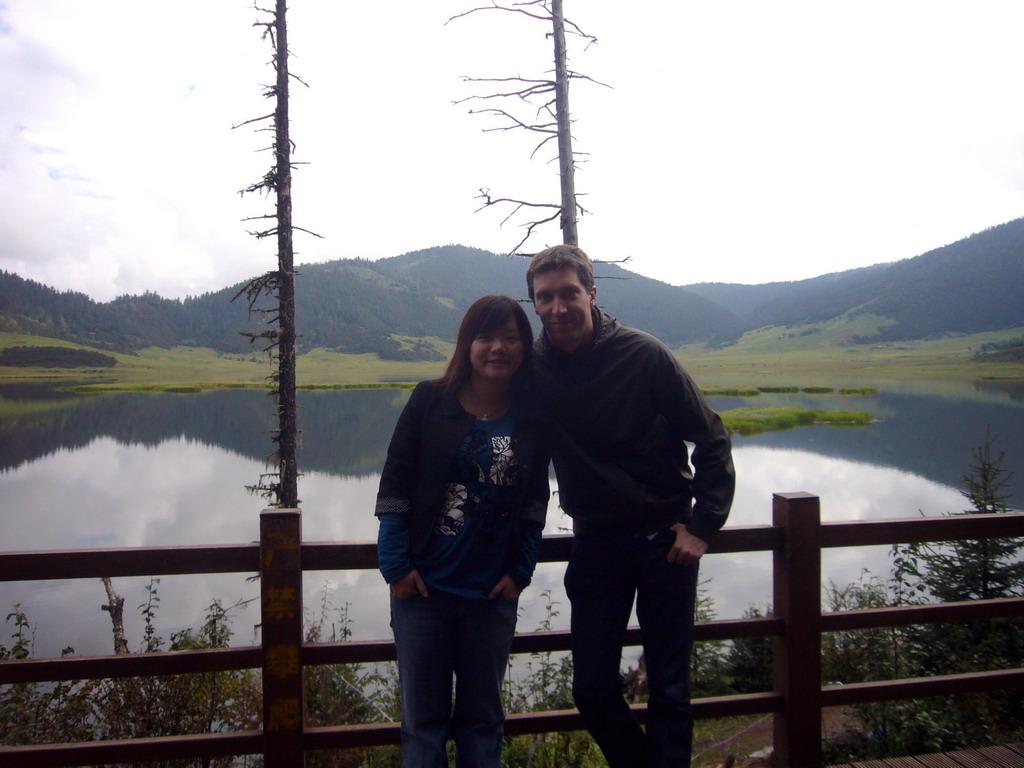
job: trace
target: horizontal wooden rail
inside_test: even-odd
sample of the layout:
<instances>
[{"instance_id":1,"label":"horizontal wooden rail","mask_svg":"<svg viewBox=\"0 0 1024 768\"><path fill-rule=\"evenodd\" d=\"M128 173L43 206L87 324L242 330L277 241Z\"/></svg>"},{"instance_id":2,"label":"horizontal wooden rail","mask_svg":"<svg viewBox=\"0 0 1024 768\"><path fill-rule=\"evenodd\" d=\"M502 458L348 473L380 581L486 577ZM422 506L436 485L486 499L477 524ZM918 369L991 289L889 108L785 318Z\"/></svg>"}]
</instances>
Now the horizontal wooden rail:
<instances>
[{"instance_id":1,"label":"horizontal wooden rail","mask_svg":"<svg viewBox=\"0 0 1024 768\"><path fill-rule=\"evenodd\" d=\"M248 572L259 571L259 543L208 545L50 551L0 552L0 581L18 581ZM1011 514L980 515L822 523L821 542L825 548L883 545L905 542L942 541L968 538L1021 536L1021 525ZM376 569L376 542L317 542L302 544L303 571ZM724 528L709 551L714 554L772 550L782 545L783 532L774 526ZM567 534L543 537L541 562L561 562L568 558L572 537Z\"/></svg>"},{"instance_id":2,"label":"horizontal wooden rail","mask_svg":"<svg viewBox=\"0 0 1024 768\"><path fill-rule=\"evenodd\" d=\"M259 667L262 661L262 649L256 646L242 647L47 659L31 659L0 662L0 684L19 684L49 681L62 681L242 670ZM326 643L303 643L301 655L303 665L346 664L362 664L395 660L393 640L367 640ZM778 635L782 628L782 620L775 616L697 623L694 637L699 641L757 637ZM570 632L560 631L517 633L511 649L514 654L568 651L570 647ZM625 645L641 645L639 627L631 627L627 632Z\"/></svg>"},{"instance_id":3,"label":"horizontal wooden rail","mask_svg":"<svg viewBox=\"0 0 1024 768\"><path fill-rule=\"evenodd\" d=\"M1006 598L991 600L984 600L855 610L843 612L829 612L822 615L822 631L843 631L931 623L951 623L1018 616L1024 616L1024 598Z\"/></svg>"},{"instance_id":4,"label":"horizontal wooden rail","mask_svg":"<svg viewBox=\"0 0 1024 768\"><path fill-rule=\"evenodd\" d=\"M906 678L897 680L857 683L838 686L826 686L821 691L823 706L837 706L955 694L972 693L1024 686L1024 668L1019 669L995 670L920 678Z\"/></svg>"},{"instance_id":5,"label":"horizontal wooden rail","mask_svg":"<svg viewBox=\"0 0 1024 768\"><path fill-rule=\"evenodd\" d=\"M86 657L70 657L55 659L31 659L0 662L0 684L19 684L39 682L122 678L240 670L259 667L262 662L262 649L258 647L240 647L98 656Z\"/></svg>"},{"instance_id":6,"label":"horizontal wooden rail","mask_svg":"<svg viewBox=\"0 0 1024 768\"><path fill-rule=\"evenodd\" d=\"M399 723L376 723L374 724L307 727L303 746L309 750L338 749L399 744ZM782 697L774 692L697 699L692 702L692 710L695 718L700 719L776 713L781 709ZM505 734L511 736L586 729L583 720L576 709L508 714L505 724ZM647 705L635 704L630 707L641 722L646 720Z\"/></svg>"},{"instance_id":7,"label":"horizontal wooden rail","mask_svg":"<svg viewBox=\"0 0 1024 768\"><path fill-rule=\"evenodd\" d=\"M27 552L0 552L0 581L32 581L116 577L253 572L259 571L259 543L246 544L103 549Z\"/></svg>"},{"instance_id":8,"label":"horizontal wooden rail","mask_svg":"<svg viewBox=\"0 0 1024 768\"><path fill-rule=\"evenodd\" d=\"M208 758L261 753L264 749L264 735L260 730L231 733L223 733L86 742L6 747L0 748L0 764L6 768L49 768L59 766L94 766L115 763L144 762L183 759Z\"/></svg>"},{"instance_id":9,"label":"horizontal wooden rail","mask_svg":"<svg viewBox=\"0 0 1024 768\"><path fill-rule=\"evenodd\" d=\"M987 538L1011 538L1024 536L1020 515L1015 514L997 513L877 520L866 520L843 522L826 522L821 524L821 546L825 548L852 547Z\"/></svg>"},{"instance_id":10,"label":"horizontal wooden rail","mask_svg":"<svg viewBox=\"0 0 1024 768\"><path fill-rule=\"evenodd\" d=\"M261 648L246 647L92 657L0 662L0 684L162 675L236 670L259 667L261 661ZM1024 615L1024 598L877 609L823 614L823 631L844 631L921 623L936 623ZM394 660L394 646L390 640L304 644L302 651L302 665L369 663ZM774 616L751 619L697 623L696 640L718 640L779 635L782 621ZM869 683L823 688L823 696L830 701L838 697L840 704L863 703L873 695L887 697L908 692L900 680L887 683ZM564 631L517 634L513 644L513 653L531 653L569 650L570 634ZM944 693L963 688L964 676L928 677L924 685ZM1016 680L1020 672L973 673L968 676L976 686L982 680L1004 682ZM626 639L626 645L640 645L639 628L632 627ZM724 701L735 703L737 697L724 697Z\"/></svg>"},{"instance_id":11,"label":"horizontal wooden rail","mask_svg":"<svg viewBox=\"0 0 1024 768\"><path fill-rule=\"evenodd\" d=\"M0 552L0 582L54 580L247 572L256 573L259 569L259 543L245 544L147 547L45 551ZM378 568L376 542L315 542L302 544L303 571L342 570L370 570ZM728 529L722 532L712 552L744 552L771 549L781 542L781 533L770 526ZM571 535L544 536L540 562L563 562L567 560L572 541Z\"/></svg>"}]
</instances>

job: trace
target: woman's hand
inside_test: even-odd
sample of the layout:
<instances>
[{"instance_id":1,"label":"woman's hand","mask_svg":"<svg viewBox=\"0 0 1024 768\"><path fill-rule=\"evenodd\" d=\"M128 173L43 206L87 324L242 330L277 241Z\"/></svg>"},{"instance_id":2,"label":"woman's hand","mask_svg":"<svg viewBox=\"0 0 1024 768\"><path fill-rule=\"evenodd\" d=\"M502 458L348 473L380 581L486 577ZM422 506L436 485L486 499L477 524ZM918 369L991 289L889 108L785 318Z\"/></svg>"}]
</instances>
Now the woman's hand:
<instances>
[{"instance_id":1,"label":"woman's hand","mask_svg":"<svg viewBox=\"0 0 1024 768\"><path fill-rule=\"evenodd\" d=\"M394 581L390 584L392 594L397 597L410 597L418 593L424 597L428 597L428 591L425 583L415 568L409 574Z\"/></svg>"},{"instance_id":2,"label":"woman's hand","mask_svg":"<svg viewBox=\"0 0 1024 768\"><path fill-rule=\"evenodd\" d=\"M517 599L520 595L522 590L511 577L506 574L500 579L492 590L489 596L492 598L498 596L499 594L511 599Z\"/></svg>"}]
</instances>

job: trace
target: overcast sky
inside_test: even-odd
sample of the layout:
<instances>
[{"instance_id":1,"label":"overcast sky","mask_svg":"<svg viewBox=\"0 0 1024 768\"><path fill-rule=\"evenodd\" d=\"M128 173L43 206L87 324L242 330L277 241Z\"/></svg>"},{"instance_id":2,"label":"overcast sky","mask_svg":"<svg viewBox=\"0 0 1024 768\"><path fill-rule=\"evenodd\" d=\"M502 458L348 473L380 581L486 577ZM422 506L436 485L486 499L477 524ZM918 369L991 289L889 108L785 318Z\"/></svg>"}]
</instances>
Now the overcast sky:
<instances>
[{"instance_id":1,"label":"overcast sky","mask_svg":"<svg viewBox=\"0 0 1024 768\"><path fill-rule=\"evenodd\" d=\"M571 67L612 87L575 82L571 100L578 151L589 153L576 178L587 213L579 222L580 243L596 259L632 258L628 269L675 284L711 281L754 283L796 279L913 256L1024 214L1024 3L1017 1L871 0L815 2L565 0L566 14L600 42L586 50L571 42ZM233 126L270 111L259 87L273 78L251 0L0 0L0 269L101 300L150 290L172 298L215 290L273 268L273 244L249 237L243 218L269 213L270 202L236 194L269 169L268 135ZM310 86L293 85L292 132L299 167L294 178L295 223L324 237L297 236L298 263L359 256L373 259L455 242L505 253L522 235L495 210L475 213L477 190L538 201L557 200L557 167L543 151L531 162L531 137L482 131L496 124L452 102L474 93L459 77L540 76L550 69L551 46L542 23L490 10L444 24L452 15L489 2L453 0L330 1L292 0L289 15L292 71ZM530 241L531 251L561 241L555 224Z\"/></svg>"}]
</instances>

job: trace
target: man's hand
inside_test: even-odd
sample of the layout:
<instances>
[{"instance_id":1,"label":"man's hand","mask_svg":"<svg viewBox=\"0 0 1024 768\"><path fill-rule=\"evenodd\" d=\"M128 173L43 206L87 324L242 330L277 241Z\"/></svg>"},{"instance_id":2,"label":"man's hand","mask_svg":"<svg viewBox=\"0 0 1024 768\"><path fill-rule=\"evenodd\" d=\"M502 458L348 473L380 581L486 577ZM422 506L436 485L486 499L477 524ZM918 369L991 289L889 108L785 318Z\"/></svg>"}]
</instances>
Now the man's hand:
<instances>
[{"instance_id":1,"label":"man's hand","mask_svg":"<svg viewBox=\"0 0 1024 768\"><path fill-rule=\"evenodd\" d=\"M675 541L667 556L668 562L681 565L687 565L696 564L709 547L706 542L688 532L684 524L678 523L670 527L675 533Z\"/></svg>"},{"instance_id":2,"label":"man's hand","mask_svg":"<svg viewBox=\"0 0 1024 768\"><path fill-rule=\"evenodd\" d=\"M490 593L489 597L493 598L500 594L511 599L517 599L520 595L522 591L511 577L506 574L500 579Z\"/></svg>"},{"instance_id":3,"label":"man's hand","mask_svg":"<svg viewBox=\"0 0 1024 768\"><path fill-rule=\"evenodd\" d=\"M390 584L392 594L397 597L410 597L417 593L417 592L424 597L428 597L428 591L425 583L419 574L417 570L413 569L409 574L394 581Z\"/></svg>"}]
</instances>

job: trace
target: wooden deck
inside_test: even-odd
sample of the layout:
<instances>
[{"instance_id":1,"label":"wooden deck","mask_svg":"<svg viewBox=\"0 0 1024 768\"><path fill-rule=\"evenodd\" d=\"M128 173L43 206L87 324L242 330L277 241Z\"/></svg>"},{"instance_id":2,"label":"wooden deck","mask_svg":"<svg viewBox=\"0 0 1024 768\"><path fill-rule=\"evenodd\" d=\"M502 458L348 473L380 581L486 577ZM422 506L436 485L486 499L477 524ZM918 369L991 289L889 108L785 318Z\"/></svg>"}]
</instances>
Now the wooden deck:
<instances>
[{"instance_id":1,"label":"wooden deck","mask_svg":"<svg viewBox=\"0 0 1024 768\"><path fill-rule=\"evenodd\" d=\"M830 768L1018 768L1024 768L1024 743L996 746L975 750L967 750L910 757L903 757L844 764Z\"/></svg>"}]
</instances>

